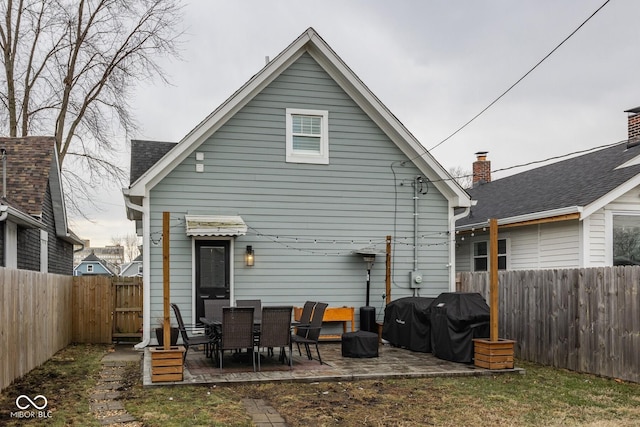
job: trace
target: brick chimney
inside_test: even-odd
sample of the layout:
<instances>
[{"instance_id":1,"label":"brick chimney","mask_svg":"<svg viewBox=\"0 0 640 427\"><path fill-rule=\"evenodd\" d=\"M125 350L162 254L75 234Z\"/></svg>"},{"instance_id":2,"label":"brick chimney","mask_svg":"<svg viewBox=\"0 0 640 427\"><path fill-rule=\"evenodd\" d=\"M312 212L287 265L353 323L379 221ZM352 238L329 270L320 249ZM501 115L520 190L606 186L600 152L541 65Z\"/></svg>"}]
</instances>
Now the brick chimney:
<instances>
[{"instance_id":1,"label":"brick chimney","mask_svg":"<svg viewBox=\"0 0 640 427\"><path fill-rule=\"evenodd\" d=\"M624 111L628 114L628 145L636 145L640 140L640 107L636 107L636 108Z\"/></svg>"},{"instance_id":2,"label":"brick chimney","mask_svg":"<svg viewBox=\"0 0 640 427\"><path fill-rule=\"evenodd\" d=\"M488 152L484 151L476 152L477 160L473 164L473 178L472 183L474 187L480 184L485 183L491 182L491 161L486 160Z\"/></svg>"}]
</instances>

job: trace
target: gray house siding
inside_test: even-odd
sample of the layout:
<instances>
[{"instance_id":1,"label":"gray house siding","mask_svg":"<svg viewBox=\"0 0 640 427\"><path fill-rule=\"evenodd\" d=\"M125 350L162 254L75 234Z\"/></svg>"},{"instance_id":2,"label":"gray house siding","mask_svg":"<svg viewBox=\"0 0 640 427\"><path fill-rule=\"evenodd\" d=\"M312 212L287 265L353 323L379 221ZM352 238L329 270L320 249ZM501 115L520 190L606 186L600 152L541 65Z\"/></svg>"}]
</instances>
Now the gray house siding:
<instances>
[{"instance_id":1,"label":"gray house siding","mask_svg":"<svg viewBox=\"0 0 640 427\"><path fill-rule=\"evenodd\" d=\"M43 221L46 225L46 230L48 234L48 273L66 275L73 275L73 245L57 237L55 225L55 216L52 199L50 184L48 184L44 202L43 217ZM58 215L63 215L63 212L59 212Z\"/></svg>"},{"instance_id":2,"label":"gray house siding","mask_svg":"<svg viewBox=\"0 0 640 427\"><path fill-rule=\"evenodd\" d=\"M36 271L40 271L40 229L28 229L19 226L17 234L17 268L20 269Z\"/></svg>"},{"instance_id":3,"label":"gray house siding","mask_svg":"<svg viewBox=\"0 0 640 427\"><path fill-rule=\"evenodd\" d=\"M183 306L188 321L192 321L193 262L192 239L185 234L184 214L236 214L241 216L250 228L246 236L238 236L234 243L235 298L261 297L265 304L302 304L309 299L325 301L332 306L365 306L366 270L362 257L351 253L369 245L384 251L385 235L394 235L392 298L414 295L409 286L409 273L413 268L413 179L421 173L409 162L400 166L407 158L310 56L305 53L150 191L151 324L161 315L162 295L162 211L171 212L171 300ZM428 182L419 197L419 269L426 273L420 295L431 296L449 290L448 201ZM324 110L329 111L329 165L285 163L285 108ZM371 273L371 305L380 307L383 301L385 268L384 255L380 255ZM246 245L252 245L257 254L254 268L243 265ZM204 173L195 172L195 151L204 155Z\"/></svg>"},{"instance_id":4,"label":"gray house siding","mask_svg":"<svg viewBox=\"0 0 640 427\"><path fill-rule=\"evenodd\" d=\"M45 230L48 234L48 272L54 274L73 275L73 245L58 238L56 234L54 214L50 188L48 184L44 199L42 215L42 221L45 225ZM23 269L35 271L41 271L40 258L41 247L40 249L41 229L29 229L18 226L17 263L18 269Z\"/></svg>"}]
</instances>

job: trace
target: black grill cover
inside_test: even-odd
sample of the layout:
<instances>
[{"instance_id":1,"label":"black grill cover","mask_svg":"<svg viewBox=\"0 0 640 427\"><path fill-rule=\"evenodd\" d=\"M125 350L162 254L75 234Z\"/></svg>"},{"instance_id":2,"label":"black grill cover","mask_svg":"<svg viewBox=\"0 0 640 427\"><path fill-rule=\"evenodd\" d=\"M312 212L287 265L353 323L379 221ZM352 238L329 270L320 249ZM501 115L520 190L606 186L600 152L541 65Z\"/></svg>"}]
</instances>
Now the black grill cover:
<instances>
[{"instance_id":1,"label":"black grill cover","mask_svg":"<svg viewBox=\"0 0 640 427\"><path fill-rule=\"evenodd\" d=\"M432 302L436 298L418 297L406 297L392 301L386 306L383 327L382 337L394 346L403 347L413 351L424 352L431 352L431 329L429 315L429 308Z\"/></svg>"},{"instance_id":2,"label":"black grill cover","mask_svg":"<svg viewBox=\"0 0 640 427\"><path fill-rule=\"evenodd\" d=\"M473 362L473 338L489 338L490 332L490 308L479 293L443 293L436 298L430 307L431 337L431 345L433 354L437 357L442 359L456 362L467 363Z\"/></svg>"}]
</instances>

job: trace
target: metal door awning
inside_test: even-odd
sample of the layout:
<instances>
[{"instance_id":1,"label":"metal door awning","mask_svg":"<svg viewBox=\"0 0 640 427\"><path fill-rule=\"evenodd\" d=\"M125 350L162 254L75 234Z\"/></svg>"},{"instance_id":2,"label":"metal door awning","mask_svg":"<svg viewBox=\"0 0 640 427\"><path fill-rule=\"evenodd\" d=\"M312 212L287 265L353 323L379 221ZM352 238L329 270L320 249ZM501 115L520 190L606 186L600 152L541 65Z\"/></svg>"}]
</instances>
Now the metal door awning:
<instances>
[{"instance_id":1,"label":"metal door awning","mask_svg":"<svg viewBox=\"0 0 640 427\"><path fill-rule=\"evenodd\" d=\"M187 236L232 236L245 235L247 231L247 226L243 219L239 216L200 215L185 215L186 229Z\"/></svg>"}]
</instances>

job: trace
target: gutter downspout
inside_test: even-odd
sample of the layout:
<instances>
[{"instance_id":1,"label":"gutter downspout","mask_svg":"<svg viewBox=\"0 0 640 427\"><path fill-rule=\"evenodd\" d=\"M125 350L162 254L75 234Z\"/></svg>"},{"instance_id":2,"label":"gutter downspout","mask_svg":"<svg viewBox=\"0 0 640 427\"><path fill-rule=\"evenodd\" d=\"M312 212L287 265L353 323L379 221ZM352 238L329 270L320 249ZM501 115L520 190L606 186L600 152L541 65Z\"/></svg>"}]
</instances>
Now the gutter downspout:
<instances>
[{"instance_id":1,"label":"gutter downspout","mask_svg":"<svg viewBox=\"0 0 640 427\"><path fill-rule=\"evenodd\" d=\"M450 292L456 292L456 284L455 277L456 273L455 262L455 238L456 234L455 225L458 220L467 216L468 216L471 208L471 206L465 208L462 212L457 215L452 215L450 220L449 233L453 238L452 240L450 236L449 255L450 262L448 266L449 270ZM472 200L472 206L476 204Z\"/></svg>"},{"instance_id":2,"label":"gutter downspout","mask_svg":"<svg viewBox=\"0 0 640 427\"><path fill-rule=\"evenodd\" d=\"M2 198L6 200L7 190L6 178L7 176L7 157L6 150L3 146L3 148L0 148L0 156L2 160Z\"/></svg>"},{"instance_id":3,"label":"gutter downspout","mask_svg":"<svg viewBox=\"0 0 640 427\"><path fill-rule=\"evenodd\" d=\"M8 216L8 206L6 205L0 205L0 222L4 222Z\"/></svg>"},{"instance_id":4,"label":"gutter downspout","mask_svg":"<svg viewBox=\"0 0 640 427\"><path fill-rule=\"evenodd\" d=\"M148 213L149 212L148 201L149 199L148 194L145 194L142 207L131 202L126 192L124 198L126 207L142 213L143 229L143 248L145 248L142 253L143 257L143 332L142 341L134 346L135 349L143 349L150 344L150 283L149 254L150 240L149 231L150 221Z\"/></svg>"},{"instance_id":5,"label":"gutter downspout","mask_svg":"<svg viewBox=\"0 0 640 427\"><path fill-rule=\"evenodd\" d=\"M414 263L413 271L416 275L418 271L418 228L419 223L418 219L419 215L418 208L419 203L418 192L418 183L423 179L419 176L417 176L413 184L414 190L413 200L414 202L413 222L413 226L414 254ZM414 287L413 292L414 297L418 296L417 287Z\"/></svg>"}]
</instances>

